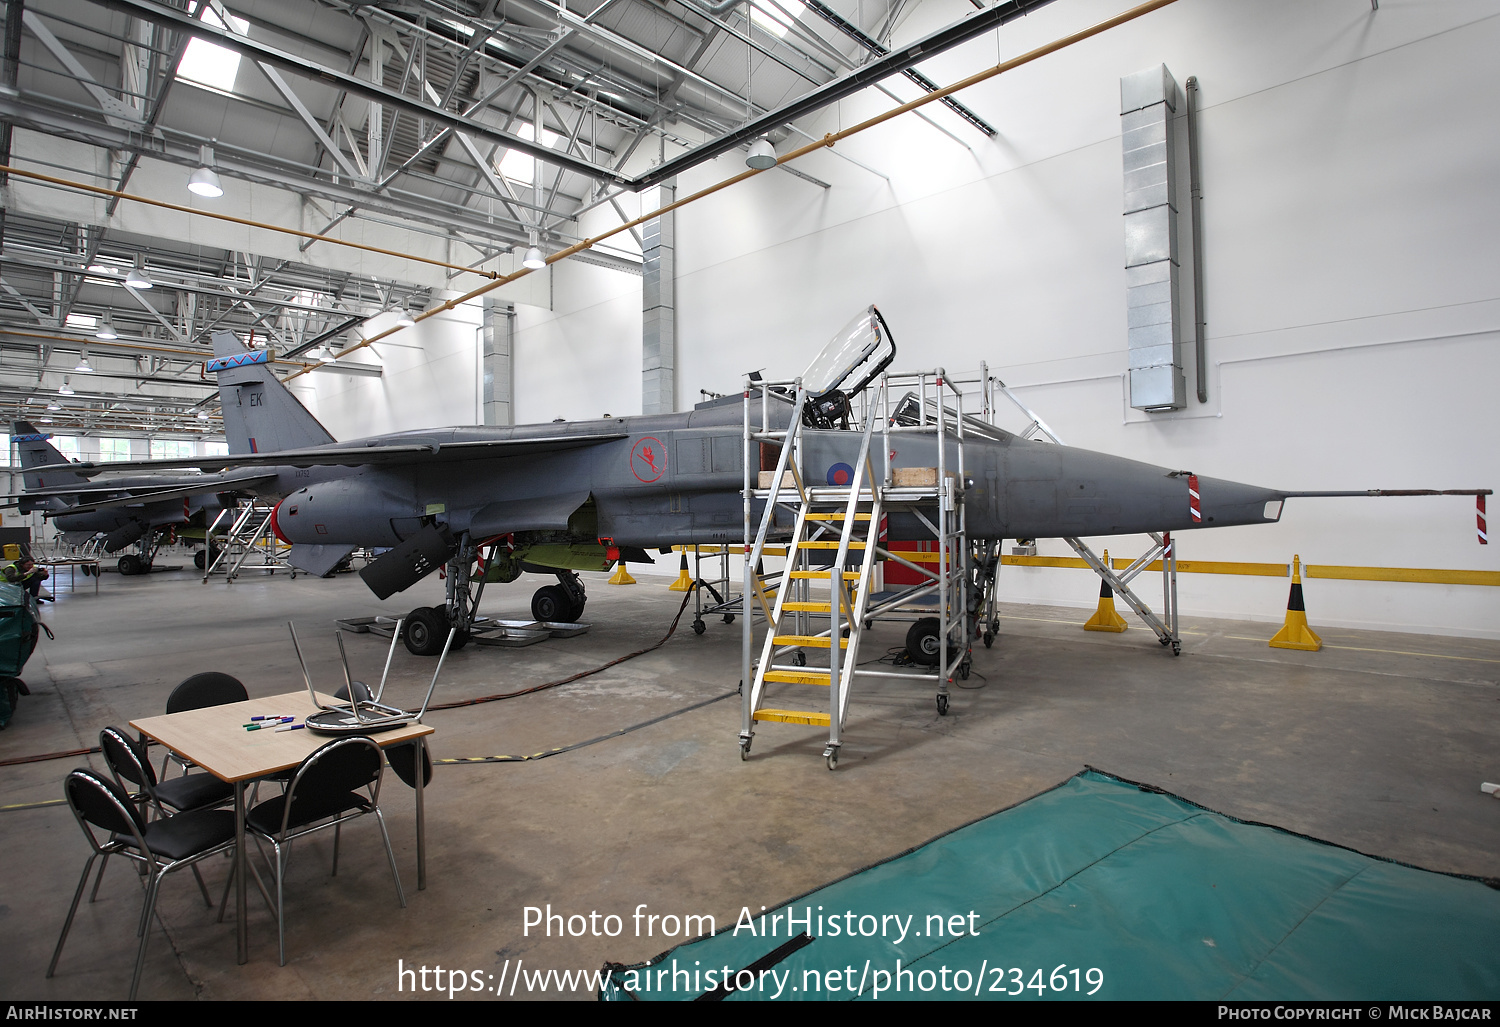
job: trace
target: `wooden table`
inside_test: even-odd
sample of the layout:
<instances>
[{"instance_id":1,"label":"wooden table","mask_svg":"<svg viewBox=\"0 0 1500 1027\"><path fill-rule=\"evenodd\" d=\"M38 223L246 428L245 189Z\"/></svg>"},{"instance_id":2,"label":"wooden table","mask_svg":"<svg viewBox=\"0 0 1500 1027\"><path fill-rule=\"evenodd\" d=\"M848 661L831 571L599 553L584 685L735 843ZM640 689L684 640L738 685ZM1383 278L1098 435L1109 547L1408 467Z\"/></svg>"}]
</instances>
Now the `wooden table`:
<instances>
[{"instance_id":1,"label":"wooden table","mask_svg":"<svg viewBox=\"0 0 1500 1027\"><path fill-rule=\"evenodd\" d=\"M266 775L295 768L312 752L333 738L304 729L284 732L269 730L247 731L243 726L254 716L296 715L299 722L317 711L305 690L291 693L131 721L130 727L234 786L236 845L237 962L247 962L247 861L245 841L245 786ZM369 735L382 749L413 741L417 746L415 765L418 889L425 889L425 841L423 757L426 736L433 733L431 726L413 724ZM318 692L319 701L330 704L340 701Z\"/></svg>"}]
</instances>

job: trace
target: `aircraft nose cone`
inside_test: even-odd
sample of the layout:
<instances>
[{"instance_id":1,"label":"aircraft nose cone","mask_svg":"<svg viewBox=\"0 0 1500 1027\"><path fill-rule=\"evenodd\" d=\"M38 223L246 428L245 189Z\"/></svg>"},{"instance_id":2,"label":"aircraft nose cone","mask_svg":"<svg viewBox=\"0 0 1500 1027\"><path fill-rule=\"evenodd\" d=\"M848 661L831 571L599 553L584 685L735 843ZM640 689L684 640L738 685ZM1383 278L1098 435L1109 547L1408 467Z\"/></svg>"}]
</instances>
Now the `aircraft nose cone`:
<instances>
[{"instance_id":1,"label":"aircraft nose cone","mask_svg":"<svg viewBox=\"0 0 1500 1027\"><path fill-rule=\"evenodd\" d=\"M1201 526L1267 523L1279 520L1284 494L1270 489L1212 477L1198 476L1199 509L1202 516Z\"/></svg>"}]
</instances>

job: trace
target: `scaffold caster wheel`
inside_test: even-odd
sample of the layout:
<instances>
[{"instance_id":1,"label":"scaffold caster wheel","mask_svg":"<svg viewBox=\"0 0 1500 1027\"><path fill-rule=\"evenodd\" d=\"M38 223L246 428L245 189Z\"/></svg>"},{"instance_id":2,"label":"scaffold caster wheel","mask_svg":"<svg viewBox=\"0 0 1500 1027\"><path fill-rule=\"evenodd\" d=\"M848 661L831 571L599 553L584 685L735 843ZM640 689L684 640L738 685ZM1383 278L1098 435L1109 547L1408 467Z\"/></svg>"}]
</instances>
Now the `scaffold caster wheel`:
<instances>
[{"instance_id":1,"label":"scaffold caster wheel","mask_svg":"<svg viewBox=\"0 0 1500 1027\"><path fill-rule=\"evenodd\" d=\"M706 630L706 624L700 617L699 619L695 619L692 625L695 634L700 635L704 634Z\"/></svg>"},{"instance_id":2,"label":"scaffold caster wheel","mask_svg":"<svg viewBox=\"0 0 1500 1027\"><path fill-rule=\"evenodd\" d=\"M991 648L995 637L993 632L987 631L983 635L983 642L986 648Z\"/></svg>"},{"instance_id":3,"label":"scaffold caster wheel","mask_svg":"<svg viewBox=\"0 0 1500 1027\"><path fill-rule=\"evenodd\" d=\"M741 742L739 749L740 753L740 757L742 761L747 761L751 750L751 743L748 739Z\"/></svg>"},{"instance_id":4,"label":"scaffold caster wheel","mask_svg":"<svg viewBox=\"0 0 1500 1027\"><path fill-rule=\"evenodd\" d=\"M801 651L792 654L791 661L794 666L802 667L806 666L807 662L806 654Z\"/></svg>"},{"instance_id":5,"label":"scaffold caster wheel","mask_svg":"<svg viewBox=\"0 0 1500 1027\"><path fill-rule=\"evenodd\" d=\"M1170 645L1172 641L1170 637L1160 637L1159 642L1164 648Z\"/></svg>"},{"instance_id":6,"label":"scaffold caster wheel","mask_svg":"<svg viewBox=\"0 0 1500 1027\"><path fill-rule=\"evenodd\" d=\"M723 615L723 623L728 624L734 623L735 619L735 615L731 613Z\"/></svg>"},{"instance_id":7,"label":"scaffold caster wheel","mask_svg":"<svg viewBox=\"0 0 1500 1027\"><path fill-rule=\"evenodd\" d=\"M968 680L970 676L971 662L967 659L959 664L958 675L961 680Z\"/></svg>"},{"instance_id":8,"label":"scaffold caster wheel","mask_svg":"<svg viewBox=\"0 0 1500 1027\"><path fill-rule=\"evenodd\" d=\"M937 710L940 716L946 716L949 709L949 697L945 694L939 694L936 698L936 702Z\"/></svg>"},{"instance_id":9,"label":"scaffold caster wheel","mask_svg":"<svg viewBox=\"0 0 1500 1027\"><path fill-rule=\"evenodd\" d=\"M1172 640L1172 648L1173 656L1179 656L1181 652L1181 644L1180 640Z\"/></svg>"},{"instance_id":10,"label":"scaffold caster wheel","mask_svg":"<svg viewBox=\"0 0 1500 1027\"><path fill-rule=\"evenodd\" d=\"M837 768L839 756L837 749L825 750L825 762L828 770L833 772Z\"/></svg>"}]
</instances>

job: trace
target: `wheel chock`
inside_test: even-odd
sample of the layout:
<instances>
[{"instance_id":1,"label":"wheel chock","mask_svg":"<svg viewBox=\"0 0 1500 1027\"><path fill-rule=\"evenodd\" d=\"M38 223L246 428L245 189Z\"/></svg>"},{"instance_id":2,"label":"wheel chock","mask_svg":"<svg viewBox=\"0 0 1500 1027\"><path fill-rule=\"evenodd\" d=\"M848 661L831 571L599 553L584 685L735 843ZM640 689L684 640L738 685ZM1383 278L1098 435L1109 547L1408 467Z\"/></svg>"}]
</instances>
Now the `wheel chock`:
<instances>
[{"instance_id":1,"label":"wheel chock","mask_svg":"<svg viewBox=\"0 0 1500 1027\"><path fill-rule=\"evenodd\" d=\"M1101 583L1098 606L1096 612L1083 626L1084 630L1120 633L1127 630L1129 623L1115 610L1113 593L1107 581L1101 578ZM1105 567L1109 566L1109 552L1105 549L1103 557Z\"/></svg>"},{"instance_id":2,"label":"wheel chock","mask_svg":"<svg viewBox=\"0 0 1500 1027\"><path fill-rule=\"evenodd\" d=\"M1284 626L1268 643L1270 647L1308 651L1317 651L1321 649L1321 639L1308 625L1305 609L1300 572L1300 556L1294 555L1293 572Z\"/></svg>"},{"instance_id":3,"label":"wheel chock","mask_svg":"<svg viewBox=\"0 0 1500 1027\"><path fill-rule=\"evenodd\" d=\"M608 579L608 583L612 585L632 585L637 583L635 579L629 574L624 560L618 560L614 574Z\"/></svg>"},{"instance_id":4,"label":"wheel chock","mask_svg":"<svg viewBox=\"0 0 1500 1027\"><path fill-rule=\"evenodd\" d=\"M670 591L679 592L691 592L694 586L693 580L689 573L687 557L685 551L681 557L679 577L668 587Z\"/></svg>"}]
</instances>

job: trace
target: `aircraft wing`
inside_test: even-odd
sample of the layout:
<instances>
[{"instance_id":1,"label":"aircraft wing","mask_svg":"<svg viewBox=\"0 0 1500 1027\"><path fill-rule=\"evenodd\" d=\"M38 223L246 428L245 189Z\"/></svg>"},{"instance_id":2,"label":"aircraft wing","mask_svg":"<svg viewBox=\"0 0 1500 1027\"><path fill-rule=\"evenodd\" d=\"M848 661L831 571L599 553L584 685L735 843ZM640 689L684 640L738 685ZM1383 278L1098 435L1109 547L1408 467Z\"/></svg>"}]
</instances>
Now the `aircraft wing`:
<instances>
[{"instance_id":1,"label":"aircraft wing","mask_svg":"<svg viewBox=\"0 0 1500 1027\"><path fill-rule=\"evenodd\" d=\"M106 482L88 485L77 484L26 490L22 492L5 495L6 499L43 498L55 496L104 497L112 498L120 493L127 493L146 498L158 491L191 488L203 491L223 492L265 481L269 476L259 471L235 476L217 477L206 480L192 480L185 478L147 483L123 484Z\"/></svg>"},{"instance_id":2,"label":"aircraft wing","mask_svg":"<svg viewBox=\"0 0 1500 1027\"><path fill-rule=\"evenodd\" d=\"M186 486L150 488L92 501L85 501L62 510L44 512L46 517L64 516L123 506L135 506L198 495L230 491L273 480L277 476L270 474L262 474L257 476L236 478L230 481L218 479L213 482ZM119 488L107 491L122 492ZM28 493L29 497L40 493Z\"/></svg>"},{"instance_id":3,"label":"aircraft wing","mask_svg":"<svg viewBox=\"0 0 1500 1027\"><path fill-rule=\"evenodd\" d=\"M213 471L237 467L291 466L295 467L334 466L396 465L518 456L586 447L626 438L626 433L602 433L442 443L353 446L332 446L254 454L128 462L90 463L70 463L69 470L90 477L108 471L147 471L171 468L196 468Z\"/></svg>"}]
</instances>

